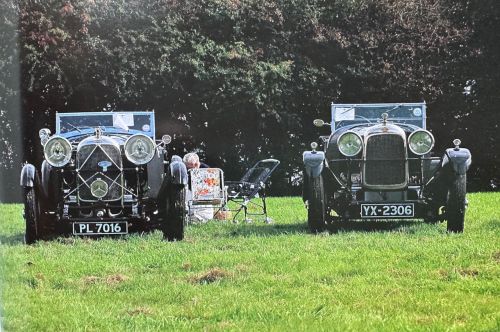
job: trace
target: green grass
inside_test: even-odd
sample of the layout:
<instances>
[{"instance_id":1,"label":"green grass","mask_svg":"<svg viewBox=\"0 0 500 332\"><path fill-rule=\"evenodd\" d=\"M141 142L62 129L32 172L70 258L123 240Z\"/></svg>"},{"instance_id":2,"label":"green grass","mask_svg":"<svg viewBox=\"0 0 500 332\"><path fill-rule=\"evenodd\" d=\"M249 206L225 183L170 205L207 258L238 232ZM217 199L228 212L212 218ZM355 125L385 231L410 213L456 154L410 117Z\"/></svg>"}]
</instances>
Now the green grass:
<instances>
[{"instance_id":1,"label":"green grass","mask_svg":"<svg viewBox=\"0 0 500 332\"><path fill-rule=\"evenodd\" d=\"M22 244L23 224L20 205L0 205L1 292L3 326L6 331L146 330L336 330L343 331L390 330L394 331L411 330L500 330L500 221L499 216L500 194L470 194L465 234L446 234L445 224L431 225L411 221L354 223L337 234L307 234L305 221L306 213L299 198L269 198L270 213L276 222L272 225L256 222L249 224L235 224L217 221L189 226L184 242L172 243L163 242L159 233L115 239L92 240L68 238L27 246Z\"/></svg>"}]
</instances>

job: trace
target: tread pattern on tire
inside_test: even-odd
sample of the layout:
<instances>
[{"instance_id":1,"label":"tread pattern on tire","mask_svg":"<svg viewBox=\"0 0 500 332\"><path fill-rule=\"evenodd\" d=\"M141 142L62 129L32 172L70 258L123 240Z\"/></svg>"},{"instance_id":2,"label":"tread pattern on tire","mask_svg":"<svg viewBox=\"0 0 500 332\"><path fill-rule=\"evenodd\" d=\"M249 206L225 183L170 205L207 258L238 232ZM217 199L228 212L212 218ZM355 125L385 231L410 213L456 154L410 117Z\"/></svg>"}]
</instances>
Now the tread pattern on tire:
<instances>
[{"instance_id":1,"label":"tread pattern on tire","mask_svg":"<svg viewBox=\"0 0 500 332\"><path fill-rule=\"evenodd\" d=\"M309 230L314 233L321 232L326 228L325 211L325 197L324 193L323 180L321 175L316 178L309 179L309 189L308 212L308 222Z\"/></svg>"},{"instance_id":2,"label":"tread pattern on tire","mask_svg":"<svg viewBox=\"0 0 500 332\"><path fill-rule=\"evenodd\" d=\"M174 186L171 190L169 197L170 202L166 220L164 220L164 238L170 241L178 241L183 240L184 236L185 218L186 220L185 207L186 189L184 186L180 187Z\"/></svg>"},{"instance_id":3,"label":"tread pattern on tire","mask_svg":"<svg viewBox=\"0 0 500 332\"><path fill-rule=\"evenodd\" d=\"M446 210L447 216L447 230L450 232L463 232L464 228L464 224L466 204L466 174L461 175L456 175L452 181L449 190L448 194L448 198Z\"/></svg>"},{"instance_id":4,"label":"tread pattern on tire","mask_svg":"<svg viewBox=\"0 0 500 332\"><path fill-rule=\"evenodd\" d=\"M25 230L25 244L32 244L36 242L39 238L38 230L39 214L40 216L39 209L37 202L37 197L35 187L25 188L24 203L24 216L26 229Z\"/></svg>"}]
</instances>

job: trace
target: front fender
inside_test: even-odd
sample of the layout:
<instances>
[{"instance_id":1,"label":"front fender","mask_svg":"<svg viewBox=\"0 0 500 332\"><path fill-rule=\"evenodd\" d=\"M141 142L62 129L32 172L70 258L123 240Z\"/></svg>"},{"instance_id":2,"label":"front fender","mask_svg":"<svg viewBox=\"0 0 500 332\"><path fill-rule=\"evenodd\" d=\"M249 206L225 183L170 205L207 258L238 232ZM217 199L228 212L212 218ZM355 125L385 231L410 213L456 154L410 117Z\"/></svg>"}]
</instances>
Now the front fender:
<instances>
[{"instance_id":1,"label":"front fender","mask_svg":"<svg viewBox=\"0 0 500 332\"><path fill-rule=\"evenodd\" d=\"M188 176L187 169L181 158L179 156L173 155L175 156L172 156L171 162L169 166L169 170L170 180L172 184L176 184L187 185L188 183Z\"/></svg>"},{"instance_id":2,"label":"front fender","mask_svg":"<svg viewBox=\"0 0 500 332\"><path fill-rule=\"evenodd\" d=\"M34 187L36 170L35 166L31 164L27 163L23 167L21 171L20 182L20 186L24 187L25 188L30 188Z\"/></svg>"},{"instance_id":3,"label":"front fender","mask_svg":"<svg viewBox=\"0 0 500 332\"><path fill-rule=\"evenodd\" d=\"M465 148L450 148L446 150L446 151L443 157L442 166L443 168L448 165L450 165L453 172L457 175L465 175L470 166L471 162L471 154L469 150Z\"/></svg>"},{"instance_id":4,"label":"front fender","mask_svg":"<svg viewBox=\"0 0 500 332\"><path fill-rule=\"evenodd\" d=\"M303 154L303 160L305 168L306 176L314 178L319 177L323 169L324 162L325 156L324 152L320 151L305 151Z\"/></svg>"}]
</instances>

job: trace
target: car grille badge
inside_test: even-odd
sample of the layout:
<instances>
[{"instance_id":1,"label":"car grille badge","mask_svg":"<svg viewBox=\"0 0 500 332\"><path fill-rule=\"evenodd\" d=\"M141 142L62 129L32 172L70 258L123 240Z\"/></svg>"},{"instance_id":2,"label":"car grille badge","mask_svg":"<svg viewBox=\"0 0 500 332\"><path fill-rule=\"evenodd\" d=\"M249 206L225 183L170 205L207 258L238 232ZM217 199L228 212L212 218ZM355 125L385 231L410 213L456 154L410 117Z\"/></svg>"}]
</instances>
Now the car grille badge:
<instances>
[{"instance_id":1,"label":"car grille badge","mask_svg":"<svg viewBox=\"0 0 500 332\"><path fill-rule=\"evenodd\" d=\"M98 166L102 167L104 173L105 172L106 172L108 167L112 165L113 164L109 161L105 160L104 161L100 161L98 164Z\"/></svg>"},{"instance_id":2,"label":"car grille badge","mask_svg":"<svg viewBox=\"0 0 500 332\"><path fill-rule=\"evenodd\" d=\"M91 194L95 197L99 199L101 199L106 196L107 193L109 188L107 183L103 180L101 178L97 178L96 180L92 182L90 186Z\"/></svg>"}]
</instances>

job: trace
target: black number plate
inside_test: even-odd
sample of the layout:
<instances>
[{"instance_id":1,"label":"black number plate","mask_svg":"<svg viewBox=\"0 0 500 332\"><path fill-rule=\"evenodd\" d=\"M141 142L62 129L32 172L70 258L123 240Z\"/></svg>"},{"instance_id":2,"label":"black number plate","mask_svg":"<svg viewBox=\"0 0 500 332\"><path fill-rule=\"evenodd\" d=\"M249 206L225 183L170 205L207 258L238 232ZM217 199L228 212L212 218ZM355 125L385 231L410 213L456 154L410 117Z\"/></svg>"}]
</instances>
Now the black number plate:
<instances>
[{"instance_id":1,"label":"black number plate","mask_svg":"<svg viewBox=\"0 0 500 332\"><path fill-rule=\"evenodd\" d=\"M401 203L399 204L361 204L361 218L403 218L414 217L414 203Z\"/></svg>"},{"instance_id":2,"label":"black number plate","mask_svg":"<svg viewBox=\"0 0 500 332\"><path fill-rule=\"evenodd\" d=\"M113 234L117 235L124 234L128 234L128 223L124 221L117 222L77 222L73 223L73 235L108 235Z\"/></svg>"}]
</instances>

